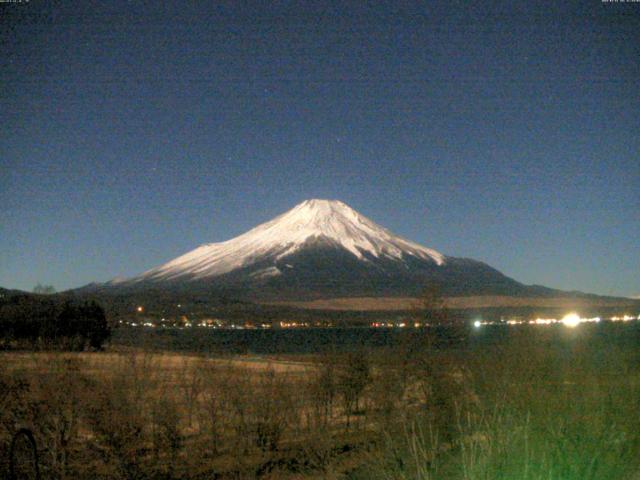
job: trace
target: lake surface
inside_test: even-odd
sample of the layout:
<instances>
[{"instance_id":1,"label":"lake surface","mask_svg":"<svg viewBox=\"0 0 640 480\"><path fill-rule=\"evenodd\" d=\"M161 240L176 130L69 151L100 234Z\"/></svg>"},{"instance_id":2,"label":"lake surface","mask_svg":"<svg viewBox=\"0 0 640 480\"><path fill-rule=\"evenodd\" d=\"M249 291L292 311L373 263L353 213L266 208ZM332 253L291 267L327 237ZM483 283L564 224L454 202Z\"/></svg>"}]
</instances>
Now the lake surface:
<instances>
[{"instance_id":1,"label":"lake surface","mask_svg":"<svg viewBox=\"0 0 640 480\"><path fill-rule=\"evenodd\" d=\"M424 335L426 331L419 329L379 328L327 328L240 330L221 330L201 328L179 329L123 328L113 331L112 344L151 349L216 354L304 354L337 351L347 351L363 348L379 349L392 347L412 336ZM515 337L529 337L534 341L557 343L569 346L579 342L588 348L606 348L616 346L628 348L640 348L640 321L625 323L602 322L598 324L582 324L575 328L558 325L543 326L535 325L508 326L504 325L488 325L477 328L472 327L454 332L445 328L438 329L433 336L436 345L442 348L455 348L470 349L494 346Z\"/></svg>"}]
</instances>

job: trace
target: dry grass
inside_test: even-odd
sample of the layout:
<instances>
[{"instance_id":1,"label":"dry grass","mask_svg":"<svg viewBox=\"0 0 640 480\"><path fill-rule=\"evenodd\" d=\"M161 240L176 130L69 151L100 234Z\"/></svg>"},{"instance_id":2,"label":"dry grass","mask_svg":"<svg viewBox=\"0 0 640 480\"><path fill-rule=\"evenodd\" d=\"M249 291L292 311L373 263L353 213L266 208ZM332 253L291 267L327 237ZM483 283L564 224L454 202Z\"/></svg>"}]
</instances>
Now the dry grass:
<instances>
[{"instance_id":1,"label":"dry grass","mask_svg":"<svg viewBox=\"0 0 640 480\"><path fill-rule=\"evenodd\" d=\"M0 353L0 359L7 369L36 369L53 361L68 360L82 363L84 372L97 374L102 371L108 371L121 364L124 359L134 355L143 355L146 361L155 368L168 373L182 370L186 367L202 367L208 365L215 367L223 366L254 371L273 371L279 373L297 373L302 374L316 367L312 362L304 362L286 359L275 359L268 357L246 356L240 355L232 357L218 358L211 358L194 355L167 352L159 353L133 352L127 353L105 353L83 352L78 353L66 352L6 352Z\"/></svg>"},{"instance_id":2,"label":"dry grass","mask_svg":"<svg viewBox=\"0 0 640 480\"><path fill-rule=\"evenodd\" d=\"M40 449L48 454L41 457L45 478L192 478L215 473L237 478L269 477L272 471L286 472L322 468L333 454L335 434L350 434L361 423L350 418L351 412L336 400L321 422L318 418L321 407L316 404L314 383L322 366L311 362L255 357L208 358L200 356L129 351L125 353L6 353L0 354L0 381L8 395L2 399L0 445L6 452L12 433L23 425L33 431ZM0 476L7 473L7 457L0 454ZM304 442L309 438L315 439L310 449Z\"/></svg>"},{"instance_id":3,"label":"dry grass","mask_svg":"<svg viewBox=\"0 0 640 480\"><path fill-rule=\"evenodd\" d=\"M493 296L470 296L466 297L446 297L447 308L456 309L515 307L558 308L569 310L599 307L627 307L638 306L638 301L629 299L589 298L556 298ZM345 311L404 311L414 309L421 304L420 298L407 297L356 297L352 298L338 298L308 301L295 301L267 302L271 305L293 306L306 309Z\"/></svg>"},{"instance_id":4,"label":"dry grass","mask_svg":"<svg viewBox=\"0 0 640 480\"><path fill-rule=\"evenodd\" d=\"M478 479L626 479L640 470L640 353L634 348L620 348L576 334L565 342L518 328L497 347L471 350L432 350L426 338L409 336L392 350L362 351L341 355L212 358L202 356L128 351L104 353L5 353L0 355L0 448L5 454L12 432L24 425L35 432L45 478L103 479L296 478L473 480ZM0 454L0 477L7 475L7 456Z\"/></svg>"}]
</instances>

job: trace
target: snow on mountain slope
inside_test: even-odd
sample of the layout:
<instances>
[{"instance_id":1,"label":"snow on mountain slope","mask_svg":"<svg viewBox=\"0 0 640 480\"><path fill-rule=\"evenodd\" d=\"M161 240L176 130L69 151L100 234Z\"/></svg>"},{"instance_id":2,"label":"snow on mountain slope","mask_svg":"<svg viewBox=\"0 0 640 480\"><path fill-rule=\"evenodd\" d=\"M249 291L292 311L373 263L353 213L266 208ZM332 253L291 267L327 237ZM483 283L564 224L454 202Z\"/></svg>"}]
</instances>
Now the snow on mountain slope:
<instances>
[{"instance_id":1,"label":"snow on mountain slope","mask_svg":"<svg viewBox=\"0 0 640 480\"><path fill-rule=\"evenodd\" d=\"M442 266L445 262L445 255L399 237L360 214L342 202L315 199L305 201L283 214L233 239L219 243L205 244L163 265L148 271L133 279L134 282L149 280L170 280L186 277L193 279L215 277L252 264L269 257L278 260L301 249L307 241L314 239L326 239L345 249L359 259L366 262L368 255L378 258L384 257L401 261L405 256L413 256ZM280 271L274 266L261 273L266 276L280 275Z\"/></svg>"}]
</instances>

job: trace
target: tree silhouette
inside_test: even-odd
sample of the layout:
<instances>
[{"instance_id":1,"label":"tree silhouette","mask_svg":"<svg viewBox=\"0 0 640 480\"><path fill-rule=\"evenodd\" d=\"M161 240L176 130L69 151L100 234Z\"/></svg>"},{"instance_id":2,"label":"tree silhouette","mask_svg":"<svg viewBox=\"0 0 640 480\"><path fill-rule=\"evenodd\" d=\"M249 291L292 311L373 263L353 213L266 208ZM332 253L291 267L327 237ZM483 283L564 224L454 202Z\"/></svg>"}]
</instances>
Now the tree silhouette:
<instances>
[{"instance_id":1,"label":"tree silhouette","mask_svg":"<svg viewBox=\"0 0 640 480\"><path fill-rule=\"evenodd\" d=\"M43 285L39 283L33 288L33 293L51 295L49 294L53 294L57 291L56 290L52 285Z\"/></svg>"},{"instance_id":2,"label":"tree silhouette","mask_svg":"<svg viewBox=\"0 0 640 480\"><path fill-rule=\"evenodd\" d=\"M79 304L68 300L63 303L53 297L42 297L30 295L17 295L0 304L0 339L6 341L13 341L35 345L42 342L56 347L77 350L83 350L87 348L100 349L105 341L109 338L111 331L103 308L95 302L87 302Z\"/></svg>"}]
</instances>

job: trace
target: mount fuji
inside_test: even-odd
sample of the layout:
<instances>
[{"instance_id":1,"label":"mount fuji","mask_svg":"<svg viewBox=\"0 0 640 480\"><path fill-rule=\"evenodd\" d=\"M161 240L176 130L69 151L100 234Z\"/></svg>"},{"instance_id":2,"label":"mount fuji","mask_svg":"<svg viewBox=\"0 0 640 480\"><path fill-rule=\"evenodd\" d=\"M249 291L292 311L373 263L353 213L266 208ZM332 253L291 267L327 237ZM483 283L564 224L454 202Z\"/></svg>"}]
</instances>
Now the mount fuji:
<instances>
[{"instance_id":1,"label":"mount fuji","mask_svg":"<svg viewBox=\"0 0 640 480\"><path fill-rule=\"evenodd\" d=\"M249 300L307 300L343 297L394 297L418 295L426 286L437 284L444 294L450 296L493 295L526 296L546 296L555 291L544 287L523 285L484 263L475 260L451 257L398 236L367 218L340 201L314 199L305 201L285 213L237 237L224 242L204 244L181 256L132 278L118 279L91 287L105 293L129 293L149 290L170 292L219 294Z\"/></svg>"}]
</instances>

